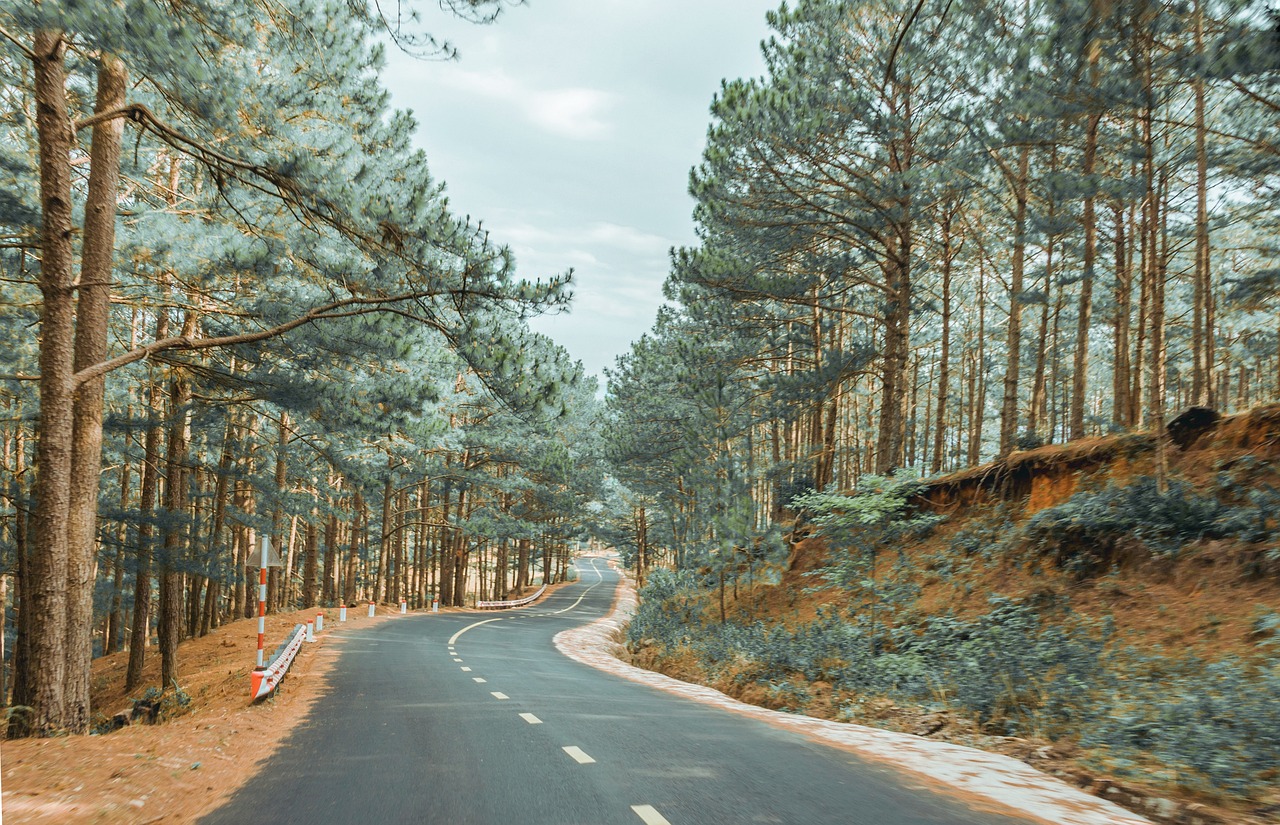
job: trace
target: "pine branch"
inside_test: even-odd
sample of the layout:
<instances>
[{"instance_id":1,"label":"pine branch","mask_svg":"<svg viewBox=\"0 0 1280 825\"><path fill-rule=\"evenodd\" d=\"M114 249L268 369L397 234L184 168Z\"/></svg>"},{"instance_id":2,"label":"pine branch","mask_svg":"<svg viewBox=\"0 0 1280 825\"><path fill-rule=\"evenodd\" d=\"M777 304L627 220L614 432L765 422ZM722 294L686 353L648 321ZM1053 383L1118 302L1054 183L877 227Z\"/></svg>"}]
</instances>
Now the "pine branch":
<instances>
[{"instance_id":1,"label":"pine branch","mask_svg":"<svg viewBox=\"0 0 1280 825\"><path fill-rule=\"evenodd\" d=\"M427 292L415 292L391 297L351 297L311 309L297 318L279 325L254 332L208 338L197 338L185 335L173 336L149 343L121 355L75 373L72 379L76 387L118 368L169 350L193 351L254 343L280 336L292 330L318 320L331 319L394 310L389 304L429 296ZM337 312L346 307L365 307L354 311Z\"/></svg>"}]
</instances>

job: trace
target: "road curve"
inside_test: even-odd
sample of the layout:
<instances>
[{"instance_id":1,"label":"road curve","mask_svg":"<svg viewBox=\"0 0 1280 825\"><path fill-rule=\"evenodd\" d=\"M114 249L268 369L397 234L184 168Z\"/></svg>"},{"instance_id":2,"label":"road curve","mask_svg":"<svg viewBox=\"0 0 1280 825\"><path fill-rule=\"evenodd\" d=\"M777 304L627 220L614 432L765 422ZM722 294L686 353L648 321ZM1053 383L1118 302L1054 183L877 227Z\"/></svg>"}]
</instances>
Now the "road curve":
<instances>
[{"instance_id":1,"label":"road curve","mask_svg":"<svg viewBox=\"0 0 1280 825\"><path fill-rule=\"evenodd\" d=\"M314 825L329 823L452 823L545 825L679 825L725 823L849 823L853 825L1001 825L1028 821L975 810L886 767L739 714L687 700L601 672L560 655L551 644L555 633L607 614L618 576L602 559L579 560L580 580L524 610L493 613L414 614L345 635L327 692L282 747L225 805L199 820L206 825L239 825L252 821Z\"/></svg>"}]
</instances>

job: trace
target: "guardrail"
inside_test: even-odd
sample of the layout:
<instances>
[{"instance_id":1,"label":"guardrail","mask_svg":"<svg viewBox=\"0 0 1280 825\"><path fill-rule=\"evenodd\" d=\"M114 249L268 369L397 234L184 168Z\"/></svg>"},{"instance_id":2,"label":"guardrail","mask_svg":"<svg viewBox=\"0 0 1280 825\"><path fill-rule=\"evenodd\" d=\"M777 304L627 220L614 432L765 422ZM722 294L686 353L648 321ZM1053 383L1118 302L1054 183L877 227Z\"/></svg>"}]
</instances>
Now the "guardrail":
<instances>
[{"instance_id":1,"label":"guardrail","mask_svg":"<svg viewBox=\"0 0 1280 825\"><path fill-rule=\"evenodd\" d=\"M536 600L543 594L546 589L546 585L543 585L540 589L530 596L522 599L514 600L484 601L479 601L475 604L478 609L503 609L524 606L530 604Z\"/></svg>"},{"instance_id":2,"label":"guardrail","mask_svg":"<svg viewBox=\"0 0 1280 825\"><path fill-rule=\"evenodd\" d=\"M308 624L298 624L290 637L280 644L266 666L254 670L251 674L251 692L253 701L262 698L270 694L278 685L309 635Z\"/></svg>"}]
</instances>

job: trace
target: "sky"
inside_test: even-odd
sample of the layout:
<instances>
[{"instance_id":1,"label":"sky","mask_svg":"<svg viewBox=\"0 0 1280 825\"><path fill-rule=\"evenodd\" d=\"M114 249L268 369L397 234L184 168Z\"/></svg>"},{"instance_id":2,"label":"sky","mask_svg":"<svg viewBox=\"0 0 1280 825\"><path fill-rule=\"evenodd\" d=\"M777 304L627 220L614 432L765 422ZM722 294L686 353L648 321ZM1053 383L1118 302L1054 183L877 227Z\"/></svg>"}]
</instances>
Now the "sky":
<instances>
[{"instance_id":1,"label":"sky","mask_svg":"<svg viewBox=\"0 0 1280 825\"><path fill-rule=\"evenodd\" d=\"M547 277L573 268L575 301L569 314L534 319L533 328L555 339L597 376L653 325L668 267L670 248L695 243L687 175L700 159L710 118L709 106L723 78L756 77L764 72L758 44L769 34L764 14L778 6L778 0L531 0L506 10L493 25L478 26L453 20L424 2L421 27L452 43L460 53L456 61L424 61L390 48L384 79L396 108L412 110L419 123L416 142L426 153L435 178L445 181L452 210L482 220L494 241L511 246L523 277Z\"/></svg>"}]
</instances>

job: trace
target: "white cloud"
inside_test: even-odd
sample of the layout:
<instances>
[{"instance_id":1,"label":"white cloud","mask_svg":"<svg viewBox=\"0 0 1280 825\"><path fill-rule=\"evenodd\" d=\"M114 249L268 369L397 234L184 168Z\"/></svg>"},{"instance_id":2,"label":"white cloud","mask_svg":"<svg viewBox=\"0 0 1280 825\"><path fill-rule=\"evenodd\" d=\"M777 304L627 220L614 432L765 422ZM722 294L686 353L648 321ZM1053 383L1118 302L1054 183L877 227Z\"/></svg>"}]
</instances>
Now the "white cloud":
<instances>
[{"instance_id":1,"label":"white cloud","mask_svg":"<svg viewBox=\"0 0 1280 825\"><path fill-rule=\"evenodd\" d=\"M581 88L560 89L562 90L534 91L524 102L524 108L531 121L552 133L573 139L594 140L607 137L611 130L610 124L602 118L602 111L608 107L611 96L598 90Z\"/></svg>"},{"instance_id":2,"label":"white cloud","mask_svg":"<svg viewBox=\"0 0 1280 825\"><path fill-rule=\"evenodd\" d=\"M586 233L586 239L592 242L626 250L631 252L664 255L673 243L662 237L641 231L633 227L605 222L600 222L593 225Z\"/></svg>"},{"instance_id":3,"label":"white cloud","mask_svg":"<svg viewBox=\"0 0 1280 825\"><path fill-rule=\"evenodd\" d=\"M496 238L511 245L514 251L523 258L531 254L542 257L557 256L564 258L573 266L598 264L604 259L616 259L617 255L605 251L612 250L664 263L669 249L673 244L672 240L629 226L607 222L596 222L584 227L550 227L545 224L538 226L523 220L507 224L500 218L489 222Z\"/></svg>"},{"instance_id":4,"label":"white cloud","mask_svg":"<svg viewBox=\"0 0 1280 825\"><path fill-rule=\"evenodd\" d=\"M512 106L530 123L554 135L579 140L600 140L611 135L612 126L604 116L613 103L613 95L597 89L578 87L545 89L535 88L526 80L514 77L501 68L473 71L451 65L452 70L442 74L441 80L454 88Z\"/></svg>"}]
</instances>

